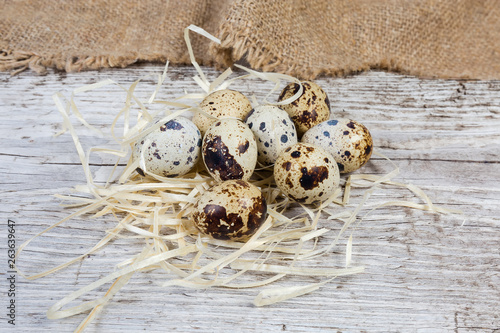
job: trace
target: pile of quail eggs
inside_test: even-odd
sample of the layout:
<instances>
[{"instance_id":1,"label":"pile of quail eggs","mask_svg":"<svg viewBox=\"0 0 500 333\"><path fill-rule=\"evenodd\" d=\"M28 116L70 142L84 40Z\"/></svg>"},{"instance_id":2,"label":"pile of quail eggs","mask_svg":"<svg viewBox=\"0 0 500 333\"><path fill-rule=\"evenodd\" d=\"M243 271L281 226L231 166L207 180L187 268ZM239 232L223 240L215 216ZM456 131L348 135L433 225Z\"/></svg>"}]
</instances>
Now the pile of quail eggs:
<instances>
[{"instance_id":1,"label":"pile of quail eggs","mask_svg":"<svg viewBox=\"0 0 500 333\"><path fill-rule=\"evenodd\" d=\"M283 194L297 202L308 204L324 201L339 187L341 173L347 173L357 170L367 162L371 156L373 143L368 129L358 122L350 119L331 119L330 105L326 93L314 82L306 81L301 83L303 88L301 96L289 104L281 106L263 105L252 108L249 99L239 92L227 89L213 92L199 104L201 111L190 120L183 117L174 118L138 141L133 149L133 158L141 160L137 172L144 176L144 168L149 173L165 177L181 176L189 172L201 157L208 172L217 184L201 194L194 210L193 219L195 225L201 233L215 238L244 241L253 235L266 219L267 206L265 198L257 187L249 182L256 167L273 167L275 183ZM297 93L301 87L296 82L285 86L277 101L284 101Z\"/></svg>"}]
</instances>

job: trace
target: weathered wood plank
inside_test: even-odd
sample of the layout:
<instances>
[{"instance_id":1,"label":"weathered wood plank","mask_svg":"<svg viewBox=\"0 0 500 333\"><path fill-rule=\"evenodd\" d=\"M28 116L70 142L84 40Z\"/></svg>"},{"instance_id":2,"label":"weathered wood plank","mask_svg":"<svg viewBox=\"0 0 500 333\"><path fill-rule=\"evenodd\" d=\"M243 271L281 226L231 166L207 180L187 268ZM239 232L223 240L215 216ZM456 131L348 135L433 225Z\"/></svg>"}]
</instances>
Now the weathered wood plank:
<instances>
[{"instance_id":1,"label":"weathered wood plank","mask_svg":"<svg viewBox=\"0 0 500 333\"><path fill-rule=\"evenodd\" d=\"M258 290L249 290L162 288L157 283L166 278L163 272L139 273L107 306L90 328L89 332L156 331L256 331L274 332L363 331L421 331L492 332L500 329L500 128L500 81L482 81L426 80L381 72L370 72L345 78L323 78L317 81L328 93L335 115L353 118L365 124L372 133L377 151L391 158L401 171L397 181L419 185L437 204L464 210L464 215L437 215L414 210L391 207L380 209L367 216L354 233L353 264L366 267L365 273L335 280L314 293L265 308L256 308L251 303ZM163 67L155 65L139 65L130 68L73 74L53 73L42 77L27 73L13 77L0 72L0 128L1 216L5 229L8 217L16 222L17 245L68 214L52 195L69 192L72 187L86 181L69 134L53 137L61 128L61 119L50 96L64 90L66 97L75 88L110 78L127 86L141 76L161 73ZM85 316L81 315L56 321L49 320L44 316L48 307L71 292L112 272L115 265L141 250L141 241L127 238L117 240L101 251L76 264L43 279L28 281L18 276L16 283L16 331L71 332ZM87 250L117 223L109 218L94 220L79 218L67 223L32 243L19 262L20 267L31 274L59 264ZM110 86L77 97L81 110L97 128L104 129L123 105L123 95L118 88ZM173 67L158 98L167 99L198 90L191 78L195 73L191 68ZM273 85L257 80L245 80L234 85L234 89L253 94L260 100ZM401 189L377 191L371 199L373 203L391 200L413 200L411 192ZM375 156L363 171L369 173L382 174L394 169L389 162ZM95 157L92 168L99 178L104 178L110 168L111 159ZM106 143L79 126L85 147ZM145 99L154 87L155 79L150 77L138 89L138 95ZM330 265L343 265L343 247L338 247L338 253L332 253ZM292 277L278 284L288 286L311 281L301 277ZM6 237L0 247L3 253L2 276L6 277ZM82 300L90 300L102 294L104 289L87 294ZM11 328L2 313L0 329ZM361 200L361 191L353 191L353 203ZM209 77L213 79L219 73L206 68ZM328 235L320 240L325 244L335 236ZM320 221L339 231L340 226L332 226L326 219ZM2 278L2 289L7 290L6 278ZM7 305L8 298L4 296L1 303Z\"/></svg>"}]
</instances>

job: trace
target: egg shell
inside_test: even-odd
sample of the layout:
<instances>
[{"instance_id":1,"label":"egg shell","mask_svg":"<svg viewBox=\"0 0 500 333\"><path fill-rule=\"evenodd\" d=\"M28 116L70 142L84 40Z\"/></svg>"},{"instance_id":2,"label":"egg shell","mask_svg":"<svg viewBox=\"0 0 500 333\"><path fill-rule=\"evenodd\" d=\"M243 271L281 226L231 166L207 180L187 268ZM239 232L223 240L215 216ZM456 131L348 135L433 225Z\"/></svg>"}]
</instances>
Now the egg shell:
<instances>
[{"instance_id":1,"label":"egg shell","mask_svg":"<svg viewBox=\"0 0 500 333\"><path fill-rule=\"evenodd\" d=\"M327 95L321 87L312 81L305 81L301 83L303 87L303 92L301 96L290 104L282 105L282 108L289 114L295 125L299 138L309 129L318 124L330 118L330 103ZM299 91L300 86L296 83L290 83L284 88L279 97L278 101L282 101L291 97Z\"/></svg>"},{"instance_id":2,"label":"egg shell","mask_svg":"<svg viewBox=\"0 0 500 333\"><path fill-rule=\"evenodd\" d=\"M211 236L216 239L245 240L252 236L263 223L266 219L267 207L266 201L260 190L255 186L246 181L240 180L230 180L221 183L204 192L200 196L195 206L193 217L194 224L201 233Z\"/></svg>"},{"instance_id":3,"label":"egg shell","mask_svg":"<svg viewBox=\"0 0 500 333\"><path fill-rule=\"evenodd\" d=\"M290 198L296 201L308 204L327 199L338 188L340 181L339 171L337 165L330 154L326 152L323 148L307 143L299 143L293 146L286 148L276 161L274 168L274 177L278 188Z\"/></svg>"},{"instance_id":4,"label":"egg shell","mask_svg":"<svg viewBox=\"0 0 500 333\"><path fill-rule=\"evenodd\" d=\"M204 112L217 118L235 118L243 120L252 108L250 101L240 92L228 89L219 90L212 93L205 97L199 106ZM217 119L210 118L201 113L196 113L193 117L193 121L203 135L208 129Z\"/></svg>"},{"instance_id":5,"label":"egg shell","mask_svg":"<svg viewBox=\"0 0 500 333\"><path fill-rule=\"evenodd\" d=\"M202 146L202 155L205 166L212 177L218 182L234 179L238 179L249 180L255 168L257 160L257 146L256 141L252 132L247 125L240 121L232 118L217 120L207 131L204 136Z\"/></svg>"},{"instance_id":6,"label":"egg shell","mask_svg":"<svg viewBox=\"0 0 500 333\"><path fill-rule=\"evenodd\" d=\"M267 105L262 105L255 108L247 115L245 122L252 131L257 141L258 155L258 162L264 165L269 165L274 164L282 150L297 143L297 136L295 127L287 112L277 106Z\"/></svg>"},{"instance_id":7,"label":"egg shell","mask_svg":"<svg viewBox=\"0 0 500 333\"><path fill-rule=\"evenodd\" d=\"M363 166L370 159L373 148L373 141L370 132L365 126L358 122L347 118L339 118L326 121L321 123L307 131L300 141L319 145L331 154L337 163L341 173L348 173L356 170Z\"/></svg>"},{"instance_id":8,"label":"egg shell","mask_svg":"<svg viewBox=\"0 0 500 333\"><path fill-rule=\"evenodd\" d=\"M132 157L135 160L144 157L144 165L147 171L159 176L172 177L187 174L199 159L201 143L202 143L200 131L189 119L182 117L177 117L167 122L138 141L134 146ZM144 171L139 168L138 172L144 175Z\"/></svg>"}]
</instances>

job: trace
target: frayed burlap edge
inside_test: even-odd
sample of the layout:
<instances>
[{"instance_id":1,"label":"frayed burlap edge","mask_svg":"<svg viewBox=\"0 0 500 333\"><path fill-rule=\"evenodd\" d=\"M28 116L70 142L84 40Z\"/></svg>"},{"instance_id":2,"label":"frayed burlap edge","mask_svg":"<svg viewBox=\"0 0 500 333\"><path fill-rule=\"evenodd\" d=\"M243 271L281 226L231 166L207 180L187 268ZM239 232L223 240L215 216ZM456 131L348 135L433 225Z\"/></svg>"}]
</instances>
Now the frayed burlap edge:
<instances>
[{"instance_id":1,"label":"frayed burlap edge","mask_svg":"<svg viewBox=\"0 0 500 333\"><path fill-rule=\"evenodd\" d=\"M17 74L25 70L30 69L39 74L46 74L48 68L54 68L59 70L63 70L67 72L76 72L86 70L97 70L103 68L119 67L123 68L137 62L138 58L118 57L104 55L98 56L93 56L73 57L64 59L56 57L46 57L30 52L16 51L0 50L0 71L8 71L13 75Z\"/></svg>"},{"instance_id":2,"label":"frayed burlap edge","mask_svg":"<svg viewBox=\"0 0 500 333\"><path fill-rule=\"evenodd\" d=\"M264 43L252 37L251 29L237 29L229 23L221 25L219 30L220 46L214 43L210 44L210 52L218 69L229 67L236 63L241 62L248 65L254 69L269 72L277 72L287 74L305 80L312 80L320 76L333 76L340 77L359 73L370 70L379 70L420 77L424 79L480 80L485 79L498 79L499 70L494 71L490 74L475 75L466 69L461 73L450 75L445 72L434 74L432 69L425 69L414 67L402 66L401 59L386 57L380 57L369 60L365 55L352 56L357 60L348 65L344 63L339 67L332 64L321 64L316 67L304 64L298 64L289 59L283 58L280 54L276 54L269 50Z\"/></svg>"},{"instance_id":3,"label":"frayed burlap edge","mask_svg":"<svg viewBox=\"0 0 500 333\"><path fill-rule=\"evenodd\" d=\"M279 72L305 79L313 79L321 75L343 76L364 71L371 68L375 68L399 72L406 74L411 74L403 71L391 62L381 63L377 66L362 65L358 67L349 69L343 68L315 69L307 68L294 64L286 64L280 57L273 54L257 41L250 42L247 36L232 33L227 30L222 32L223 42L220 46L212 42L209 52L214 56L214 61L199 61L201 65L214 66L219 70L223 70L239 61L243 61L249 64L252 68L268 72ZM88 70L99 70L105 68L124 68L137 62L144 61L159 62L163 63L168 60L160 56L150 59L144 59L101 55L97 56L73 57L65 59L53 57L46 57L30 52L0 50L0 72L9 72L14 75L29 69L41 75L47 74L47 69L52 68L68 72L78 72ZM188 61L181 61L171 64L188 64Z\"/></svg>"},{"instance_id":4,"label":"frayed burlap edge","mask_svg":"<svg viewBox=\"0 0 500 333\"><path fill-rule=\"evenodd\" d=\"M314 68L305 66L301 64L290 63L280 55L272 52L260 41L251 38L252 34L250 29L237 30L232 26L223 24L220 28L220 33L221 45L211 44L210 51L216 64L221 67L229 67L236 63L241 61L250 65L251 68L268 72L277 72L297 77L306 80L316 78L321 75L340 76L361 72L373 68L368 63L362 63L355 67L346 68L334 67L326 68L318 67ZM401 70L390 62L385 62L380 64L380 68L396 71Z\"/></svg>"},{"instance_id":5,"label":"frayed burlap edge","mask_svg":"<svg viewBox=\"0 0 500 333\"><path fill-rule=\"evenodd\" d=\"M0 50L0 72L9 72L12 76L29 69L41 75L45 75L50 68L67 72L69 73L90 70L99 70L105 68L124 68L139 62L145 62L160 63L164 64L168 61L173 65L185 65L191 63L188 54L176 61L172 61L163 55L159 54L143 57L135 56L137 57L124 56L118 57L109 55L87 56L74 56L69 58L57 57L45 57L32 52ZM200 65L218 67L223 68L212 60L203 59L197 59Z\"/></svg>"}]
</instances>

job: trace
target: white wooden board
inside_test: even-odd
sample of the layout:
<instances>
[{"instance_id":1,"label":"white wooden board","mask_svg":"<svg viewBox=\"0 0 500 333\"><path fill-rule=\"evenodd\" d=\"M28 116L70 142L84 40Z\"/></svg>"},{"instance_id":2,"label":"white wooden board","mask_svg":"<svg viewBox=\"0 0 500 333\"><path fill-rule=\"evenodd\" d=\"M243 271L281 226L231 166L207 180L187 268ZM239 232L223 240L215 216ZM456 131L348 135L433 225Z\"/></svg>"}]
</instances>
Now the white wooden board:
<instances>
[{"instance_id":1,"label":"white wooden board","mask_svg":"<svg viewBox=\"0 0 500 333\"><path fill-rule=\"evenodd\" d=\"M353 233L353 265L365 266L365 273L336 279L313 293L263 308L255 307L252 302L259 289L232 290L224 289L193 290L179 287L161 288L158 283L166 278L163 272L137 273L88 328L88 332L158 331L193 332L352 332L500 332L500 81L482 81L426 80L382 72L368 72L344 78L322 78L316 81L328 92L334 115L359 120L371 130L376 151L389 157L401 170L396 181L415 184L425 191L436 204L464 211L463 215L438 215L406 208L390 207L377 210L367 217ZM143 64L128 68L69 74L55 71L40 77L29 71L13 77L0 72L0 150L1 198L0 285L1 291L0 332L71 332L85 318L84 314L58 320L48 320L45 314L50 306L73 291L114 271L115 265L141 250L141 240L121 239L74 265L38 280L29 281L15 274L15 297L8 297L8 218L15 222L16 246L72 212L61 207L54 194L69 193L73 186L86 181L69 133L53 137L61 128L61 118L51 97L61 90L67 97L73 89L110 78L126 86L144 75L161 73L164 66ZM18 261L19 268L31 274L64 262L86 251L116 223L111 219L103 218L95 220L78 217L31 243ZM98 128L109 122L122 107L124 93L110 86L76 97L82 112ZM199 90L192 79L195 72L191 67L173 67L158 98L168 99ZM253 79L236 83L233 88L255 96L260 100L273 85ZM392 170L394 166L375 155L362 172L382 175ZM373 200L415 200L410 191L401 189L380 192ZM93 173L102 178L109 171L111 160L97 158L92 163ZM138 95L145 99L154 88L155 78L151 77L138 87ZM281 287L320 281L297 277L278 282ZM339 246L330 263L318 262L318 266L345 264L341 260L344 248ZM7 323L10 299L15 299L15 327ZM88 134L81 137L85 147L106 143ZM100 289L83 297L84 301L100 296L106 289ZM211 80L220 73L205 67ZM354 192L353 200L360 200L361 192Z\"/></svg>"}]
</instances>

